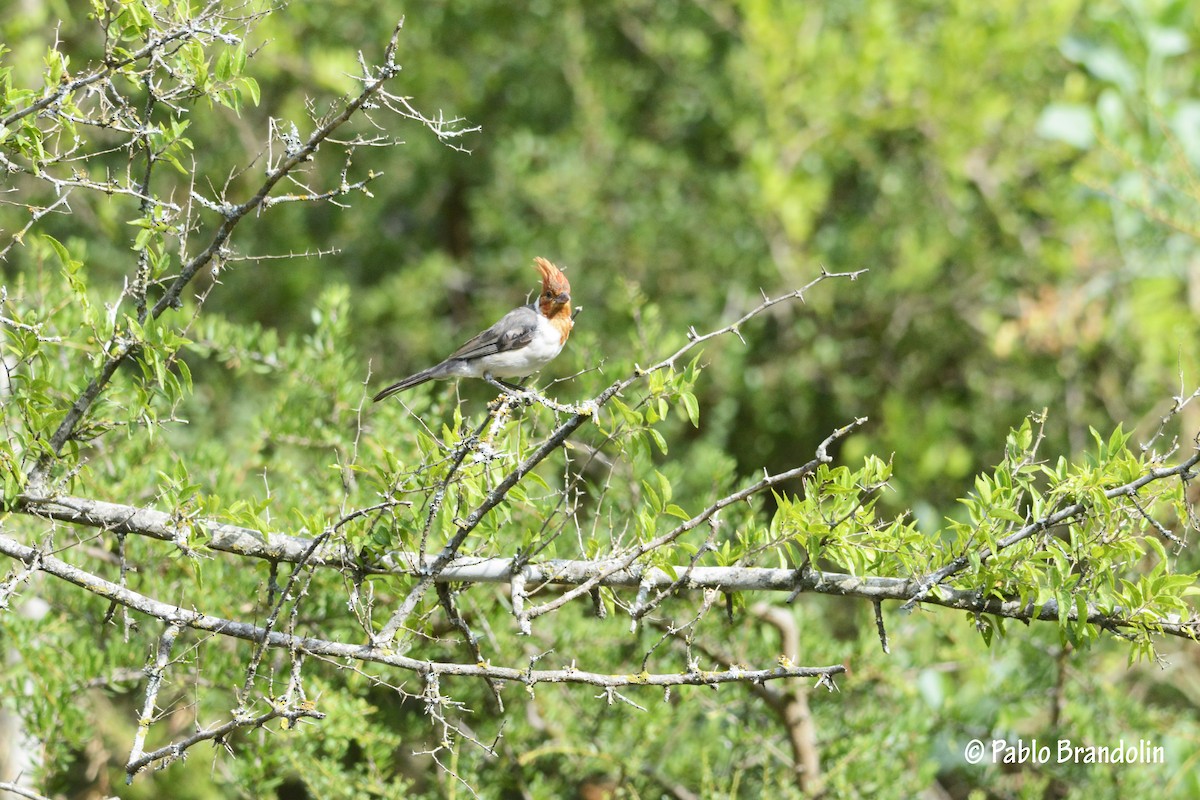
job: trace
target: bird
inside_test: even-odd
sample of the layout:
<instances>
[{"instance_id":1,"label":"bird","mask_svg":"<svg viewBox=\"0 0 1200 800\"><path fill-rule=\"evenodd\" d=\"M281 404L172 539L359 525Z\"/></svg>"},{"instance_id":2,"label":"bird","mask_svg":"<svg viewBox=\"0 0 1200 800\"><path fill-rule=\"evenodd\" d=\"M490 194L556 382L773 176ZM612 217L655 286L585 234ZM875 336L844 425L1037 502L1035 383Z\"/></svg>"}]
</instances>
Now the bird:
<instances>
[{"instance_id":1,"label":"bird","mask_svg":"<svg viewBox=\"0 0 1200 800\"><path fill-rule=\"evenodd\" d=\"M411 375L387 387L373 397L376 402L434 379L481 378L497 383L501 378L522 378L540 370L560 353L574 325L571 307L570 284L565 275L552 262L538 256L533 262L543 278L541 292L534 302L512 310L490 327L466 342L441 363Z\"/></svg>"}]
</instances>

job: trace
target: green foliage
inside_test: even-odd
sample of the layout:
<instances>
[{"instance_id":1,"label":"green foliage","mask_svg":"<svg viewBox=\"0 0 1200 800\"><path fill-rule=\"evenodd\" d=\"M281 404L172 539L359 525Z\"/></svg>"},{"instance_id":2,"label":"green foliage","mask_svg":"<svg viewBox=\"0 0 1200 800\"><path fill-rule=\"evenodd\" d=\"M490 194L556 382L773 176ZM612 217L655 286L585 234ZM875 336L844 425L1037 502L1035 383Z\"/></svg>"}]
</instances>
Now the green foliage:
<instances>
[{"instance_id":1,"label":"green foliage","mask_svg":"<svg viewBox=\"0 0 1200 800\"><path fill-rule=\"evenodd\" d=\"M878 492L891 477L891 465L871 456L861 469L853 471L845 467L819 466L814 474L806 478L803 498L790 499L776 495L778 508L770 530L771 545L777 547L783 540L790 543L779 552L790 557L779 566L826 566L855 575L874 574L880 575L919 574L927 564L928 555L922 552L925 541L913 524L900 520L879 520L874 511Z\"/></svg>"},{"instance_id":2,"label":"green foliage","mask_svg":"<svg viewBox=\"0 0 1200 800\"><path fill-rule=\"evenodd\" d=\"M194 3L92 2L90 19L37 3L0 11L0 155L11 195L1 209L0 531L154 599L263 625L292 577L296 588L275 628L356 644L378 630L418 579L253 562L210 548L208 521L326 540L368 560L401 550L433 555L569 415L542 405L497 407L490 386L431 384L377 407L367 401L382 380L439 359L468 333L526 298L533 254L564 262L583 312L564 354L535 384L565 405L639 375L481 518L459 551L469 558L604 559L648 549L637 563L683 581L688 567L762 567L908 582L961 563L910 616L881 610L892 654L884 655L870 602L803 592L788 609L799 651L758 615L779 593L667 593L630 631L635 591L610 588L567 605L517 637L512 595L490 584L449 587L476 640L468 643L430 591L393 648L421 660L646 674L792 662L851 666L834 695L792 682L745 686L622 689L622 699L587 686L503 687L504 714L484 682L447 677L435 703L418 676L375 664L305 659L303 693L326 717L230 735L236 758L202 744L194 762L136 778L135 793L196 784L196 796L489 796L569 796L593 778L616 781L625 795L802 796L778 703L801 696L809 706L828 796L902 797L954 787L992 794L1111 797L1200 791L1187 766L1197 729L1193 643L1163 640L1164 626L1193 618L1197 560L1183 545L1195 504L1179 479L1117 491L1186 453L1197 419L1187 404L1153 442L1165 399L1196 379L1194 309L1196 129L1194 20L1187 4L998 4L578 3L513 10L484 0L411 9L399 40L397 94L484 126L468 157L374 106L275 189L274 198L332 190L333 203L283 202L253 212L162 315L150 312L289 144L342 107L396 24L388 8L309 3L221 20L219 34L186 37L150 62L137 54L156 36L203 13ZM118 781L163 625L46 576L3 595L1 644L12 657L0 681L0 700L44 746L38 779L48 792L81 794L102 740ZM184 633L148 746L285 701L295 654L273 649L244 690L249 642ZM1170 749L1170 764L1111 773L1075 765L1009 770L963 762L966 741L1060 736L1101 744L1145 737ZM51 490L166 512L172 541L52 523L20 511L40 463ZM650 368L703 332L811 279L820 266L871 271L856 282L827 282L659 370ZM713 503L762 478L808 462L830 431L862 415L871 419L803 475L707 516ZM52 441L87 386L111 366L112 375L57 454ZM1023 609L1014 614L939 609L950 594ZM41 620L18 615L24 595L51 601Z\"/></svg>"},{"instance_id":3,"label":"green foliage","mask_svg":"<svg viewBox=\"0 0 1200 800\"><path fill-rule=\"evenodd\" d=\"M1130 484L1153 467L1146 456L1136 457L1127 447L1129 436L1118 427L1106 441L1093 429L1095 448L1080 462L1072 464L1060 457L1054 467L1037 462L1031 419L1008 438L1005 460L992 475L977 476L975 494L960 501L967 511L967 521L950 521L950 554L961 554L981 544L997 556L984 560L974 556L964 585L985 588L989 596L1041 607L1050 599L1055 603L1064 640L1079 648L1097 639L1100 627L1087 621L1089 603L1106 615L1118 615L1136 623L1136 654L1149 657L1153 652L1150 638L1163 620L1185 618L1191 613L1185 598L1198 576L1179 571L1174 557L1167 554L1160 532L1144 509L1183 503L1180 487L1155 487L1141 496L1136 490L1113 495L1113 488ZM1048 523L1075 506L1083 506L1084 512L1064 526Z\"/></svg>"}]
</instances>

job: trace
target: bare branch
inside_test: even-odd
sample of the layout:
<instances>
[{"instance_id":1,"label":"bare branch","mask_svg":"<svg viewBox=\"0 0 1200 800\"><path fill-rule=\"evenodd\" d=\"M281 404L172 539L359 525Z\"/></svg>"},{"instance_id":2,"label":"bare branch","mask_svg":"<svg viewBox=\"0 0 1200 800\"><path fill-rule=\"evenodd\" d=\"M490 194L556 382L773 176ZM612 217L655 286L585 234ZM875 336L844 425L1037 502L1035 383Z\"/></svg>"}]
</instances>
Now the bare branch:
<instances>
[{"instance_id":1,"label":"bare branch","mask_svg":"<svg viewBox=\"0 0 1200 800\"><path fill-rule=\"evenodd\" d=\"M726 670L652 674L607 674L583 671L571 666L556 670L515 669L482 664L463 664L423 660L399 654L392 649L368 644L356 645L268 630L252 624L214 616L162 602L120 586L20 543L8 536L0 535L0 553L38 566L38 570L75 585L98 596L126 605L136 611L172 624L254 642L266 642L267 646L320 656L351 659L388 665L422 675L449 675L489 679L532 686L541 683L574 683L613 688L643 686L718 685L724 683L818 677L827 678L846 671L842 664L822 667L778 667L762 669L731 668Z\"/></svg>"},{"instance_id":2,"label":"bare branch","mask_svg":"<svg viewBox=\"0 0 1200 800\"><path fill-rule=\"evenodd\" d=\"M144 705L138 720L137 731L128 761L130 765L142 757L146 737L154 720L157 699L175 641L182 629L178 623L170 623L161 637L154 664L146 670L148 678Z\"/></svg>"},{"instance_id":3,"label":"bare branch","mask_svg":"<svg viewBox=\"0 0 1200 800\"><path fill-rule=\"evenodd\" d=\"M12 247L23 242L25 236L39 220L56 210L58 206L67 204L70 194L69 190L64 192L50 205L40 208L30 208L31 214L26 224L19 230L11 235L8 243L0 251L0 260L7 260L7 256ZM8 324L17 328L17 324L4 320Z\"/></svg>"},{"instance_id":4,"label":"bare branch","mask_svg":"<svg viewBox=\"0 0 1200 800\"><path fill-rule=\"evenodd\" d=\"M27 788L11 782L0 782L0 792L8 792L27 799L28 800L48 800L50 799Z\"/></svg>"},{"instance_id":5,"label":"bare branch","mask_svg":"<svg viewBox=\"0 0 1200 800\"><path fill-rule=\"evenodd\" d=\"M299 720L306 718L320 720L325 718L325 714L304 704L294 708L275 707L260 715L253 717L236 716L223 724L200 730L180 740L135 758L130 758L126 765L126 783L130 784L135 776L150 765L160 761L159 769L184 756L189 748L204 741L225 742L228 735L237 730L258 728L277 718L284 718L290 727L294 727Z\"/></svg>"},{"instance_id":6,"label":"bare branch","mask_svg":"<svg viewBox=\"0 0 1200 800\"><path fill-rule=\"evenodd\" d=\"M364 574L420 574L437 583L510 584L515 570L520 572L527 586L558 585L587 588L577 594L584 595L599 587L662 590L675 584L677 578L659 568L642 568L621 559L527 561L523 559L455 557L433 572L438 557L396 550L373 562L363 562L357 551L329 540L313 551L313 540L212 522L193 522L203 526L208 535L207 548L233 555L296 563L305 561L315 566L340 570L350 568ZM918 584L912 579L877 576L855 576L842 573L774 568L691 567L685 589L696 591L711 589L726 592L760 591L787 592L794 597L804 593L854 597L870 601L910 601ZM168 513L75 497L62 497L51 500L23 500L18 509L24 513L116 532L131 533L169 542L175 540L177 523ZM1059 621L1059 606L1052 598L1041 604L981 597L978 591L945 587L925 597L921 603L975 613L986 613L1026 621ZM1089 604L1085 620L1110 630L1135 626L1117 610L1108 614ZM1163 634L1190 639L1200 638L1200 620L1162 620L1157 621ZM1069 620L1079 619L1074 605L1066 612ZM676 576L687 569L687 565L672 567ZM26 577L34 570L21 570Z\"/></svg>"}]
</instances>

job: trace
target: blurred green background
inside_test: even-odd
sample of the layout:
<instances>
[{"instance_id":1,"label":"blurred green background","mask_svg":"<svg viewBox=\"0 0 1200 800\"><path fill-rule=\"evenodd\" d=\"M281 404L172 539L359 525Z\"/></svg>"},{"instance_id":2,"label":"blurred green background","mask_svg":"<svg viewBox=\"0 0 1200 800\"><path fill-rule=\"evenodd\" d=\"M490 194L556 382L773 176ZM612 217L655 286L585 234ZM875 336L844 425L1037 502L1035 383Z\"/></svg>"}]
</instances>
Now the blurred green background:
<instances>
[{"instance_id":1,"label":"blurred green background","mask_svg":"<svg viewBox=\"0 0 1200 800\"><path fill-rule=\"evenodd\" d=\"M310 332L317 298L334 285L350 287L350 342L340 368L378 387L432 363L535 289L534 255L565 266L582 312L568 347L539 383L591 370L549 391L572 402L682 344L689 326L713 330L759 303L828 271L870 270L856 282L830 282L705 351L699 430L678 422L669 459L690 471L690 503L704 498L710 484L800 464L832 429L865 414L871 422L838 448L839 461L894 457L895 476L880 508L912 513L932 532L981 471L1000 460L1006 432L1031 412L1049 409L1045 453L1079 454L1090 427L1151 432L1175 393L1200 381L1200 261L1196 223L1200 197L1200 9L1192 2L769 2L531 2L359 3L292 3L262 22L248 70L261 84L262 102L239 116L191 114L198 167L253 164L273 119L307 129L309 109L354 89L358 50L377 55L402 14L397 90L427 114L461 118L482 130L461 140L469 155L445 147L417 128L359 129L406 140L402 147L359 150L357 168L384 174L348 207L284 204L237 235L239 255L298 257L232 263L204 311L285 334ZM1126 672L1123 649L1097 650L1075 663L1054 632L1024 631L1001 653L986 650L969 625L897 624L891 660L881 655L866 613L818 599L799 612L818 662L853 659L857 671L837 701L813 700L832 791L841 796L1126 797L1165 781L1162 772L966 770L958 753L968 737L1055 730L1047 715L1055 680L1074 727L1106 742L1126 731L1170 735L1185 771L1165 777L1168 795L1193 792L1200 668L1193 650L1180 650L1168 675L1149 665ZM724 688L721 697L635 718L607 714L582 690L542 709L540 726L518 722L508 733L535 796L557 796L593 773L619 782L626 797L666 797L683 784L713 796L790 791L790 776L752 743L784 744L761 706ZM13 3L0 11L0 30L16 80L35 81L53 26L78 64L96 56L92 25L73 2ZM253 423L253 387L214 362L198 362L190 436L236 443ZM80 196L73 210L109 236L78 237L72 217L48 218L42 227L81 254L94 278L117 285L129 269L125 207ZM579 749L521 745L552 729ZM240 767L261 781L290 781L258 762ZM508 791L484 758L470 775ZM337 183L334 163L312 177L316 187ZM444 403L448 388L432 386L417 396ZM232 191L255 184L251 173L231 178ZM412 709L396 725L428 726ZM1200 417L1187 411L1183 430L1200 429ZM20 271L20 251L0 271ZM464 385L470 403L489 394ZM455 791L430 777L429 792Z\"/></svg>"}]
</instances>

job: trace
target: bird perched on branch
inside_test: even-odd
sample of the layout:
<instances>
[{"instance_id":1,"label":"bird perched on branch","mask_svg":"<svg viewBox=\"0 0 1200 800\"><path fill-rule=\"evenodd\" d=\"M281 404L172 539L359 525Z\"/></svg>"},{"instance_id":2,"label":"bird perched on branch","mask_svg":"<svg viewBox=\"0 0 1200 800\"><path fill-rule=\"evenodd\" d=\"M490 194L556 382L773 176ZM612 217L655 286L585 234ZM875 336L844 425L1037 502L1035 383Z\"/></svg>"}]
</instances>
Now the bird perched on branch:
<instances>
[{"instance_id":1,"label":"bird perched on branch","mask_svg":"<svg viewBox=\"0 0 1200 800\"><path fill-rule=\"evenodd\" d=\"M538 299L532 303L512 310L491 327L469 340L441 363L410 376L384 389L373 398L375 402L430 380L466 377L494 380L527 376L539 370L559 354L573 327L573 319L570 304L570 285L565 275L550 261L540 257L533 260L542 277L542 287Z\"/></svg>"}]
</instances>

